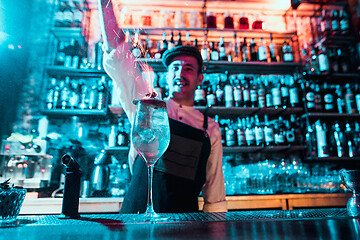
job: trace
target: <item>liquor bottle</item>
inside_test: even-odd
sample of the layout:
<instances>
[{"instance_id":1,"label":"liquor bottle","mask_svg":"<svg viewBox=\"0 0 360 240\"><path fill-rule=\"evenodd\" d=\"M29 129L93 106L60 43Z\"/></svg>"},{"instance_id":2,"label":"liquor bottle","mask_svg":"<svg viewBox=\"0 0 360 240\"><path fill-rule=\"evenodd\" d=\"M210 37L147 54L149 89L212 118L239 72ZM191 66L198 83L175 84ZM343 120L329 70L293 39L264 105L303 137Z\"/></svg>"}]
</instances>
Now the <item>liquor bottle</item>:
<instances>
[{"instance_id":1,"label":"liquor bottle","mask_svg":"<svg viewBox=\"0 0 360 240\"><path fill-rule=\"evenodd\" d=\"M243 62L247 62L250 61L250 56L249 47L246 41L246 37L244 37L243 42L241 46L241 52L242 60Z\"/></svg>"},{"instance_id":2,"label":"liquor bottle","mask_svg":"<svg viewBox=\"0 0 360 240\"><path fill-rule=\"evenodd\" d=\"M289 144L295 144L296 142L296 135L294 127L290 125L290 124L289 120L285 120L285 129L286 133L285 134L286 142Z\"/></svg>"},{"instance_id":3,"label":"liquor bottle","mask_svg":"<svg viewBox=\"0 0 360 240\"><path fill-rule=\"evenodd\" d=\"M168 50L168 41L166 39L166 32L163 32L162 37L162 41L159 43L161 43L160 46L160 52L158 52L155 54L155 58L157 59L161 59L162 56L165 51Z\"/></svg>"},{"instance_id":4,"label":"liquor bottle","mask_svg":"<svg viewBox=\"0 0 360 240\"><path fill-rule=\"evenodd\" d=\"M181 32L179 32L178 35L178 39L175 45L176 46L182 46L183 45L181 37Z\"/></svg>"},{"instance_id":5,"label":"liquor bottle","mask_svg":"<svg viewBox=\"0 0 360 240\"><path fill-rule=\"evenodd\" d=\"M160 85L160 81L159 76L157 73L157 78L156 83L154 87L155 92L158 94L158 98L161 99L163 98L163 91Z\"/></svg>"},{"instance_id":6,"label":"liquor bottle","mask_svg":"<svg viewBox=\"0 0 360 240\"><path fill-rule=\"evenodd\" d=\"M342 114L346 112L345 98L344 100L343 95L343 91L340 85L337 85L337 86L335 91L336 95L337 100L336 98L337 109L338 113Z\"/></svg>"},{"instance_id":7,"label":"liquor bottle","mask_svg":"<svg viewBox=\"0 0 360 240\"><path fill-rule=\"evenodd\" d=\"M209 52L210 54L209 43L207 38L207 34L205 32L204 34L203 41L203 45L200 52L201 52L202 59L205 61L209 60Z\"/></svg>"},{"instance_id":8,"label":"liquor bottle","mask_svg":"<svg viewBox=\"0 0 360 240\"><path fill-rule=\"evenodd\" d=\"M64 11L66 7L64 2L60 2L58 5L58 8L54 15L54 26L57 27L63 27L63 25Z\"/></svg>"},{"instance_id":9,"label":"liquor bottle","mask_svg":"<svg viewBox=\"0 0 360 240\"><path fill-rule=\"evenodd\" d=\"M348 82L345 86L346 90L345 95L345 103L346 113L351 114L357 113L356 112L356 106L355 97L353 92L351 88L349 83Z\"/></svg>"},{"instance_id":10,"label":"liquor bottle","mask_svg":"<svg viewBox=\"0 0 360 240\"><path fill-rule=\"evenodd\" d=\"M300 87L298 83L299 80L297 79L296 75L294 77L290 77L289 90L289 97L290 107L295 108L301 107L301 99L299 89L300 91ZM295 77L296 79L294 79Z\"/></svg>"},{"instance_id":11,"label":"liquor bottle","mask_svg":"<svg viewBox=\"0 0 360 240\"><path fill-rule=\"evenodd\" d=\"M79 1L75 1L73 0L75 7L73 11L73 26L77 28L81 28L82 26L83 19L84 15Z\"/></svg>"},{"instance_id":12,"label":"liquor bottle","mask_svg":"<svg viewBox=\"0 0 360 240\"><path fill-rule=\"evenodd\" d=\"M255 42L254 38L252 38L251 41L249 48L250 50L250 61L258 61L257 46Z\"/></svg>"},{"instance_id":13,"label":"liquor bottle","mask_svg":"<svg viewBox=\"0 0 360 240\"><path fill-rule=\"evenodd\" d=\"M320 74L319 65L318 59L317 50L313 45L311 49L310 66L310 74L317 75L319 75Z\"/></svg>"},{"instance_id":14,"label":"liquor bottle","mask_svg":"<svg viewBox=\"0 0 360 240\"><path fill-rule=\"evenodd\" d=\"M225 72L226 78L226 80L224 89L225 107L233 107L234 105L233 88L230 82L229 75L228 71Z\"/></svg>"},{"instance_id":15,"label":"liquor bottle","mask_svg":"<svg viewBox=\"0 0 360 240\"><path fill-rule=\"evenodd\" d=\"M95 54L94 58L94 68L98 70L102 70L103 66L103 50L102 48L103 44L102 40L101 40L96 43L95 42L94 50Z\"/></svg>"},{"instance_id":16,"label":"liquor bottle","mask_svg":"<svg viewBox=\"0 0 360 240\"><path fill-rule=\"evenodd\" d=\"M237 145L237 138L236 131L234 127L234 125L232 121L231 120L227 127L226 125L225 131L226 133L226 146L231 147L233 147Z\"/></svg>"},{"instance_id":17,"label":"liquor bottle","mask_svg":"<svg viewBox=\"0 0 360 240\"><path fill-rule=\"evenodd\" d=\"M124 121L123 119L119 119L118 124L118 129L116 135L116 146L128 146L129 142L129 137L126 131L125 130Z\"/></svg>"},{"instance_id":18,"label":"liquor bottle","mask_svg":"<svg viewBox=\"0 0 360 240\"><path fill-rule=\"evenodd\" d=\"M282 107L281 106L281 93L280 84L278 80L277 82L273 82L273 84L271 90L272 97L273 103L273 107L278 108Z\"/></svg>"},{"instance_id":19,"label":"liquor bottle","mask_svg":"<svg viewBox=\"0 0 360 240\"><path fill-rule=\"evenodd\" d=\"M328 54L329 66L331 73L338 73L339 71L339 63L337 54L337 50L334 48L328 48Z\"/></svg>"},{"instance_id":20,"label":"liquor bottle","mask_svg":"<svg viewBox=\"0 0 360 240\"><path fill-rule=\"evenodd\" d=\"M59 40L57 44L57 48L55 58L54 65L63 66L64 66L65 58L65 51L66 47L67 47L65 42L60 40Z\"/></svg>"},{"instance_id":21,"label":"liquor bottle","mask_svg":"<svg viewBox=\"0 0 360 240\"><path fill-rule=\"evenodd\" d=\"M255 115L255 120L254 124L255 126L254 128L255 142L257 146L261 146L263 145L265 141L264 136L264 132L263 128L260 123L258 115Z\"/></svg>"},{"instance_id":22,"label":"liquor bottle","mask_svg":"<svg viewBox=\"0 0 360 240\"><path fill-rule=\"evenodd\" d=\"M319 70L321 74L328 74L329 72L329 63L328 58L325 52L327 52L326 51L323 45L321 43L318 50L318 62Z\"/></svg>"},{"instance_id":23,"label":"liquor bottle","mask_svg":"<svg viewBox=\"0 0 360 240\"><path fill-rule=\"evenodd\" d=\"M47 109L53 109L54 107L54 101L56 85L56 78L51 78L51 84L49 88L47 93L46 104Z\"/></svg>"},{"instance_id":24,"label":"liquor bottle","mask_svg":"<svg viewBox=\"0 0 360 240\"><path fill-rule=\"evenodd\" d=\"M266 107L269 108L273 107L273 98L271 88L272 90L272 84L269 78L265 78L264 84L265 86L265 95L266 103Z\"/></svg>"},{"instance_id":25,"label":"liquor bottle","mask_svg":"<svg viewBox=\"0 0 360 240\"><path fill-rule=\"evenodd\" d=\"M281 99L281 104L283 108L286 108L290 106L289 92L289 88L287 84L285 84L285 78L286 77L282 76L280 78L280 83Z\"/></svg>"},{"instance_id":26,"label":"liquor bottle","mask_svg":"<svg viewBox=\"0 0 360 240\"><path fill-rule=\"evenodd\" d=\"M257 87L253 80L250 80L250 95L251 107L253 108L257 108L258 106L258 94Z\"/></svg>"},{"instance_id":27,"label":"liquor bottle","mask_svg":"<svg viewBox=\"0 0 360 240\"><path fill-rule=\"evenodd\" d=\"M326 129L325 125L322 124L320 120L317 120L315 123L316 134L317 144L317 156L320 158L329 156L328 148L326 134Z\"/></svg>"},{"instance_id":28,"label":"liquor bottle","mask_svg":"<svg viewBox=\"0 0 360 240\"><path fill-rule=\"evenodd\" d=\"M306 82L305 85L305 97L306 105L305 105L308 112L314 112L315 110L315 97L313 83L311 84L308 82Z\"/></svg>"},{"instance_id":29,"label":"liquor bottle","mask_svg":"<svg viewBox=\"0 0 360 240\"><path fill-rule=\"evenodd\" d=\"M349 17L345 9L341 9L339 13L340 25L340 31L341 35L345 36L349 35L350 32Z\"/></svg>"},{"instance_id":30,"label":"liquor bottle","mask_svg":"<svg viewBox=\"0 0 360 240\"><path fill-rule=\"evenodd\" d=\"M72 84L70 84L71 88L69 99L69 104L71 109L75 109L79 107L80 91L80 86L78 82L72 81Z\"/></svg>"},{"instance_id":31,"label":"liquor bottle","mask_svg":"<svg viewBox=\"0 0 360 240\"><path fill-rule=\"evenodd\" d=\"M139 32L137 31L136 30L132 44L132 48L131 51L134 57L137 58L142 58L143 56L142 52L143 50L139 36Z\"/></svg>"},{"instance_id":32,"label":"liquor bottle","mask_svg":"<svg viewBox=\"0 0 360 240\"><path fill-rule=\"evenodd\" d=\"M284 132L282 117L278 117L280 118L275 122L274 131L274 135L275 145L282 145L286 144L285 137L286 132Z\"/></svg>"},{"instance_id":33,"label":"liquor bottle","mask_svg":"<svg viewBox=\"0 0 360 240\"><path fill-rule=\"evenodd\" d=\"M224 38L222 37L220 37L219 48L219 60L223 61L227 61L228 59L226 52L224 41Z\"/></svg>"},{"instance_id":34,"label":"liquor bottle","mask_svg":"<svg viewBox=\"0 0 360 240\"><path fill-rule=\"evenodd\" d=\"M314 132L314 128L312 124L309 124L307 127L305 137L305 141L307 150L306 155L309 157L313 157L317 155L317 148L316 133Z\"/></svg>"},{"instance_id":35,"label":"liquor bottle","mask_svg":"<svg viewBox=\"0 0 360 240\"><path fill-rule=\"evenodd\" d=\"M65 7L63 12L63 16L62 27L71 27L72 25L73 17L73 13L69 4L67 3L65 3Z\"/></svg>"},{"instance_id":36,"label":"liquor bottle","mask_svg":"<svg viewBox=\"0 0 360 240\"><path fill-rule=\"evenodd\" d=\"M344 157L345 155L345 137L342 131L341 131L339 123L335 122L334 127L334 132L333 132L336 145L336 151L337 157Z\"/></svg>"},{"instance_id":37,"label":"liquor bottle","mask_svg":"<svg viewBox=\"0 0 360 240\"><path fill-rule=\"evenodd\" d=\"M116 132L115 125L112 125L110 131L108 138L108 147L115 147L116 141Z\"/></svg>"},{"instance_id":38,"label":"liquor bottle","mask_svg":"<svg viewBox=\"0 0 360 240\"><path fill-rule=\"evenodd\" d=\"M223 83L220 79L219 77L219 81L216 87L215 96L216 94L216 101L218 106L225 106L225 100L224 96L225 94L224 90Z\"/></svg>"},{"instance_id":39,"label":"liquor bottle","mask_svg":"<svg viewBox=\"0 0 360 240\"><path fill-rule=\"evenodd\" d=\"M349 122L347 122L346 125L345 133L345 137L347 144L347 156L351 157L355 157L359 155L359 147L358 149L355 140L355 135L356 135L353 131Z\"/></svg>"},{"instance_id":40,"label":"liquor bottle","mask_svg":"<svg viewBox=\"0 0 360 240\"><path fill-rule=\"evenodd\" d=\"M97 99L98 91L97 86L93 85L95 86L92 86L88 94L89 97L88 102L88 108L91 109L96 109L97 103Z\"/></svg>"},{"instance_id":41,"label":"liquor bottle","mask_svg":"<svg viewBox=\"0 0 360 240\"><path fill-rule=\"evenodd\" d=\"M337 58L339 66L339 72L344 73L348 73L349 71L349 65L348 60L350 57L345 55L344 53L346 53L340 48L338 48L337 51Z\"/></svg>"},{"instance_id":42,"label":"liquor bottle","mask_svg":"<svg viewBox=\"0 0 360 240\"><path fill-rule=\"evenodd\" d=\"M321 15L322 13L321 27L321 31L325 36L329 36L331 33L331 20L329 16L329 10L323 9Z\"/></svg>"},{"instance_id":43,"label":"liquor bottle","mask_svg":"<svg viewBox=\"0 0 360 240\"><path fill-rule=\"evenodd\" d=\"M329 112L335 112L335 93L333 89L328 87L327 83L325 82L323 85L323 95L324 111Z\"/></svg>"},{"instance_id":44,"label":"liquor bottle","mask_svg":"<svg viewBox=\"0 0 360 240\"><path fill-rule=\"evenodd\" d=\"M250 92L249 83L248 85L247 79L244 79L242 83L242 89L243 101L244 107L251 107L251 101Z\"/></svg>"},{"instance_id":45,"label":"liquor bottle","mask_svg":"<svg viewBox=\"0 0 360 240\"><path fill-rule=\"evenodd\" d=\"M233 48L234 46L232 61L235 62L241 62L240 49L239 50L240 46L240 42L237 41L237 39L236 32L234 33L233 42Z\"/></svg>"},{"instance_id":46,"label":"liquor bottle","mask_svg":"<svg viewBox=\"0 0 360 240\"><path fill-rule=\"evenodd\" d=\"M276 57L277 55L275 43L273 41L273 36L271 32L270 35L270 41L268 46L269 50L268 49L269 53L268 55L269 57L268 62L277 62L277 58Z\"/></svg>"},{"instance_id":47,"label":"liquor bottle","mask_svg":"<svg viewBox=\"0 0 360 240\"><path fill-rule=\"evenodd\" d=\"M266 44L265 44L263 39L261 36L259 45L258 50L258 60L263 62L267 62L268 57Z\"/></svg>"},{"instance_id":48,"label":"liquor bottle","mask_svg":"<svg viewBox=\"0 0 360 240\"><path fill-rule=\"evenodd\" d=\"M355 86L355 98L357 113L360 113L360 88L358 83L356 83Z\"/></svg>"},{"instance_id":49,"label":"liquor bottle","mask_svg":"<svg viewBox=\"0 0 360 240\"><path fill-rule=\"evenodd\" d=\"M107 88L106 87L106 83L105 76L102 76L98 82L97 88L98 92L97 97L98 101L97 102L97 109L100 110L105 108L106 100L107 96L106 92Z\"/></svg>"},{"instance_id":50,"label":"liquor bottle","mask_svg":"<svg viewBox=\"0 0 360 240\"><path fill-rule=\"evenodd\" d=\"M264 118L264 136L265 144L266 146L270 146L275 144L274 133L274 129L273 125L269 123L268 118L268 117L265 113Z\"/></svg>"},{"instance_id":51,"label":"liquor bottle","mask_svg":"<svg viewBox=\"0 0 360 240\"><path fill-rule=\"evenodd\" d=\"M151 56L153 56L151 51L152 47L152 40L147 36L145 40L143 55L144 58L149 59L153 57Z\"/></svg>"},{"instance_id":52,"label":"liquor bottle","mask_svg":"<svg viewBox=\"0 0 360 240\"><path fill-rule=\"evenodd\" d=\"M201 85L198 85L196 91L195 89L194 104L196 106L206 106L206 101L205 92L203 88L202 89Z\"/></svg>"},{"instance_id":53,"label":"liquor bottle","mask_svg":"<svg viewBox=\"0 0 360 240\"><path fill-rule=\"evenodd\" d=\"M243 123L245 120L246 119L242 119L238 118L237 135L237 140L238 146L247 146L246 138L245 133L245 124Z\"/></svg>"},{"instance_id":54,"label":"liquor bottle","mask_svg":"<svg viewBox=\"0 0 360 240\"><path fill-rule=\"evenodd\" d=\"M226 144L226 136L225 127L226 127L219 118L218 114L217 116L216 114L214 118L215 122L217 122L219 124L221 136L222 144L224 147Z\"/></svg>"},{"instance_id":55,"label":"liquor bottle","mask_svg":"<svg viewBox=\"0 0 360 240\"><path fill-rule=\"evenodd\" d=\"M70 78L66 76L65 81L61 81L60 85L61 91L60 93L61 109L67 109L69 107L69 103L70 89L69 90Z\"/></svg>"},{"instance_id":56,"label":"liquor bottle","mask_svg":"<svg viewBox=\"0 0 360 240\"><path fill-rule=\"evenodd\" d=\"M340 35L340 28L339 15L338 11L333 9L334 10L330 10L331 24L331 34L332 36L336 36Z\"/></svg>"},{"instance_id":57,"label":"liquor bottle","mask_svg":"<svg viewBox=\"0 0 360 240\"><path fill-rule=\"evenodd\" d=\"M174 34L172 31L170 34L170 41L168 43L168 48L169 50L175 47Z\"/></svg>"},{"instance_id":58,"label":"liquor bottle","mask_svg":"<svg viewBox=\"0 0 360 240\"><path fill-rule=\"evenodd\" d=\"M212 85L209 84L207 88L206 97L207 106L211 107L212 106L216 106L216 96L212 88Z\"/></svg>"},{"instance_id":59,"label":"liquor bottle","mask_svg":"<svg viewBox=\"0 0 360 240\"><path fill-rule=\"evenodd\" d=\"M258 91L258 107L261 108L265 108L266 106L266 90L265 85L263 81L260 81L260 78L257 79Z\"/></svg>"},{"instance_id":60,"label":"liquor bottle","mask_svg":"<svg viewBox=\"0 0 360 240\"><path fill-rule=\"evenodd\" d=\"M254 146L256 144L255 140L255 136L252 126L251 128L252 123L251 125L252 122L249 117L246 117L246 124L245 135L246 141L248 146Z\"/></svg>"},{"instance_id":61,"label":"liquor bottle","mask_svg":"<svg viewBox=\"0 0 360 240\"><path fill-rule=\"evenodd\" d=\"M283 58L284 63L285 62L293 62L293 58L292 49L289 43L285 41L284 42L282 46Z\"/></svg>"},{"instance_id":62,"label":"liquor bottle","mask_svg":"<svg viewBox=\"0 0 360 240\"><path fill-rule=\"evenodd\" d=\"M241 88L239 79L237 77L234 82L235 86L233 88L234 102L234 106L237 107L242 107L243 105L243 97Z\"/></svg>"},{"instance_id":63,"label":"liquor bottle","mask_svg":"<svg viewBox=\"0 0 360 240\"><path fill-rule=\"evenodd\" d=\"M215 42L211 42L209 43L210 45L210 60L214 61L218 61L219 59L219 52L217 48L216 47Z\"/></svg>"},{"instance_id":64,"label":"liquor bottle","mask_svg":"<svg viewBox=\"0 0 360 240\"><path fill-rule=\"evenodd\" d=\"M186 32L185 44L183 45L187 46L191 46L192 44L190 38L190 33L188 32ZM197 43L197 39L195 37L194 43L196 39L196 43Z\"/></svg>"},{"instance_id":65,"label":"liquor bottle","mask_svg":"<svg viewBox=\"0 0 360 240\"><path fill-rule=\"evenodd\" d=\"M323 109L323 105L322 98L323 100L322 91L318 83L315 84L314 93L314 97L315 111L317 112L321 112Z\"/></svg>"}]
</instances>

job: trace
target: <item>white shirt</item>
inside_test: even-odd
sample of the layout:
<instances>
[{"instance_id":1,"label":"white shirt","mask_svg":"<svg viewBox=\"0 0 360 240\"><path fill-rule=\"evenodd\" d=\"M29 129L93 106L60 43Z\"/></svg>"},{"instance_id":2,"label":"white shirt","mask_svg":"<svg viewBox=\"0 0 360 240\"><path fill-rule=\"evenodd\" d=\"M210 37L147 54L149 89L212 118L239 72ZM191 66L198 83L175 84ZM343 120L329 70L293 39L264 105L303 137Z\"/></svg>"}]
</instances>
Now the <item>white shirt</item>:
<instances>
[{"instance_id":1,"label":"white shirt","mask_svg":"<svg viewBox=\"0 0 360 240\"><path fill-rule=\"evenodd\" d=\"M145 80L136 66L131 55L120 54L119 49L104 54L104 69L121 90L119 94L120 102L132 125L135 115L136 107L132 102L133 99L138 99L142 98L147 94L153 91L153 83ZM225 194L224 179L222 167L222 156L223 152L221 140L221 135L218 123L209 117L207 132L210 138L211 146L211 152L207 162L206 171L206 181L202 189L202 195L204 198L204 206L203 211L208 212L227 212L227 203L225 199ZM183 106L170 99L166 99L167 109L169 117L199 129L203 129L203 125L204 117L202 113L197 110L192 106ZM131 143L129 154L129 165L131 170L137 153Z\"/></svg>"}]
</instances>

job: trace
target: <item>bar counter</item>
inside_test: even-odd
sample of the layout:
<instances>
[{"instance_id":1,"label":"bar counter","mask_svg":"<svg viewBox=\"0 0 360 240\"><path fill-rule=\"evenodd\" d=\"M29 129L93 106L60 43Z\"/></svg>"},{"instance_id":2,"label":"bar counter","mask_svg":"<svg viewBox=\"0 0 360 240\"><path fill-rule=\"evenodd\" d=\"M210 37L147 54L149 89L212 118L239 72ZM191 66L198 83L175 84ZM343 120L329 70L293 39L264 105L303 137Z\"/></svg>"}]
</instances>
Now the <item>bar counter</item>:
<instances>
[{"instance_id":1,"label":"bar counter","mask_svg":"<svg viewBox=\"0 0 360 240\"><path fill-rule=\"evenodd\" d=\"M139 220L137 214L81 214L80 219L60 219L58 215L20 215L14 225L0 227L0 239L44 239L42 238L54 240L61 239L94 239L98 240L103 239L227 239L346 239L360 239L360 218L353 218L348 215L345 208L325 208L319 209L273 210L249 211L239 211L223 213L187 213L161 214L170 218L164 222L152 223Z\"/></svg>"}]
</instances>

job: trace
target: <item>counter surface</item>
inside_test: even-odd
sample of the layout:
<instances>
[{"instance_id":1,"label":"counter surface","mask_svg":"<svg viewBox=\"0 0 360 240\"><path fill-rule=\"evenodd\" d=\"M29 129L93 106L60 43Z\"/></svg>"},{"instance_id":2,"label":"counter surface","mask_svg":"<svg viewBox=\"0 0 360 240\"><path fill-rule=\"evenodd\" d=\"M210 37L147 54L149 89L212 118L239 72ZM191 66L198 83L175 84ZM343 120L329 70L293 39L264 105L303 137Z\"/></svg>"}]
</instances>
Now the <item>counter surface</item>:
<instances>
[{"instance_id":1,"label":"counter surface","mask_svg":"<svg viewBox=\"0 0 360 240\"><path fill-rule=\"evenodd\" d=\"M222 213L202 213L162 214L170 218L166 222L156 223L151 223L138 220L136 214L82 214L79 219L59 219L58 215L28 215L19 216L17 222L14 226L0 226L0 239L39 239L43 237L54 240L59 239L113 239L233 239L349 239L360 239L360 218L352 218L347 215L346 208L331 208L329 209L308 209L286 210L241 211Z\"/></svg>"}]
</instances>

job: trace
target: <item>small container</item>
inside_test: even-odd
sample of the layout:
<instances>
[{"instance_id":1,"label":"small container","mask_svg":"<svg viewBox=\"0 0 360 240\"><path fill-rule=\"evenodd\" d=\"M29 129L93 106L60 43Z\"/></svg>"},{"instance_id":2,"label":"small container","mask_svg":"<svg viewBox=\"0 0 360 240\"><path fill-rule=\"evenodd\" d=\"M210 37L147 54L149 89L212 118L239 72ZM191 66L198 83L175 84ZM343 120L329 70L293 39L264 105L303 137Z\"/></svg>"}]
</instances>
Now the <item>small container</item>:
<instances>
[{"instance_id":1,"label":"small container","mask_svg":"<svg viewBox=\"0 0 360 240\"><path fill-rule=\"evenodd\" d=\"M142 13L141 18L141 22L142 26L152 26L151 15L149 11L145 10Z\"/></svg>"},{"instance_id":2,"label":"small container","mask_svg":"<svg viewBox=\"0 0 360 240\"><path fill-rule=\"evenodd\" d=\"M131 10L127 9L129 8L126 8L126 7L121 10L120 20L122 25L129 26L133 24L133 22Z\"/></svg>"},{"instance_id":3,"label":"small container","mask_svg":"<svg viewBox=\"0 0 360 240\"><path fill-rule=\"evenodd\" d=\"M257 14L255 17L255 20L252 24L252 29L257 30L262 30L263 28L262 26L263 22L264 21L260 20L259 16Z\"/></svg>"},{"instance_id":4,"label":"small container","mask_svg":"<svg viewBox=\"0 0 360 240\"><path fill-rule=\"evenodd\" d=\"M213 12L209 12L207 15L207 28L217 28L217 23L216 25L217 19Z\"/></svg>"},{"instance_id":5,"label":"small container","mask_svg":"<svg viewBox=\"0 0 360 240\"><path fill-rule=\"evenodd\" d=\"M0 186L0 226L10 224L14 222L19 214L22 205L27 191L26 189L14 188L1 188Z\"/></svg>"},{"instance_id":6,"label":"small container","mask_svg":"<svg viewBox=\"0 0 360 240\"><path fill-rule=\"evenodd\" d=\"M224 16L224 28L227 29L234 29L234 20L232 16L229 15L231 14L226 13Z\"/></svg>"}]
</instances>

